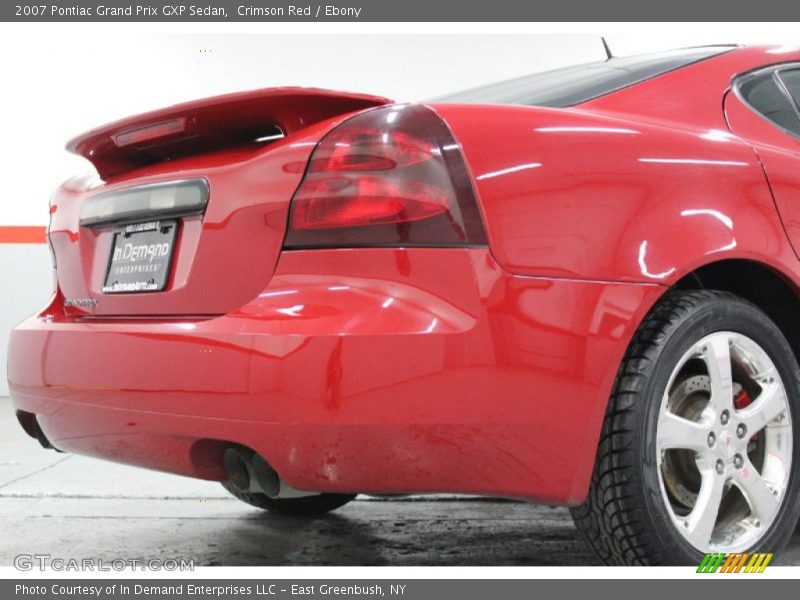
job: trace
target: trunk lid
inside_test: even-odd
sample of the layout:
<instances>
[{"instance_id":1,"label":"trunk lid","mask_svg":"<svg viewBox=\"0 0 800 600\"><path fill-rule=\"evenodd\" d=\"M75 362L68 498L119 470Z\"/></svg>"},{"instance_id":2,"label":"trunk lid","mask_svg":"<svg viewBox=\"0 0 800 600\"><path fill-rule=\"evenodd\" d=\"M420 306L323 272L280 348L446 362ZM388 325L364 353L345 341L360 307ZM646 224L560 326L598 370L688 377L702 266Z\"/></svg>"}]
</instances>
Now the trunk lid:
<instances>
[{"instance_id":1,"label":"trunk lid","mask_svg":"<svg viewBox=\"0 0 800 600\"><path fill-rule=\"evenodd\" d=\"M302 178L309 156L320 139L349 114L391 102L384 98L311 89L281 88L227 95L184 104L126 119L94 130L71 140L66 148L92 162L102 180L83 178L70 180L59 188L51 203L49 240L55 255L58 283L68 316L113 317L206 316L224 314L252 299L266 287L277 262L285 233L289 203ZM164 290L129 293L103 293L117 236L125 235L125 227L158 220L158 216L131 218L122 205L118 207L120 219L116 221L113 212L99 224L80 219L86 200L144 186L156 186L187 181L205 181L210 194L203 211L165 215L161 222L175 226Z\"/></svg>"}]
</instances>

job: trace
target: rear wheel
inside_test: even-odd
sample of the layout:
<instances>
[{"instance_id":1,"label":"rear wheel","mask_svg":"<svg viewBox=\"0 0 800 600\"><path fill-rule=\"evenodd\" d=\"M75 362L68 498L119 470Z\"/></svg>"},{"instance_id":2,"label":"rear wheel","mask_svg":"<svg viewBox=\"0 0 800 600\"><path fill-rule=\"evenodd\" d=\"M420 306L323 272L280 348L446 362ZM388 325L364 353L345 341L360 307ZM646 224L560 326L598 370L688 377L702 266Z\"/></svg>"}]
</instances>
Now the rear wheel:
<instances>
[{"instance_id":1,"label":"rear wheel","mask_svg":"<svg viewBox=\"0 0 800 600\"><path fill-rule=\"evenodd\" d=\"M339 508L356 497L351 494L322 494L292 498L271 498L265 494L254 492L240 492L231 482L222 482L223 487L236 498L250 505L278 514L290 516L300 516L309 517L323 514Z\"/></svg>"},{"instance_id":2,"label":"rear wheel","mask_svg":"<svg viewBox=\"0 0 800 600\"><path fill-rule=\"evenodd\" d=\"M672 292L656 306L635 335L618 374L606 416L588 498L571 512L578 528L603 560L610 564L698 564L706 552L776 551L790 538L799 516L797 469L800 447L794 440L793 422L800 422L797 360L783 335L761 310L740 298L720 291Z\"/></svg>"}]
</instances>

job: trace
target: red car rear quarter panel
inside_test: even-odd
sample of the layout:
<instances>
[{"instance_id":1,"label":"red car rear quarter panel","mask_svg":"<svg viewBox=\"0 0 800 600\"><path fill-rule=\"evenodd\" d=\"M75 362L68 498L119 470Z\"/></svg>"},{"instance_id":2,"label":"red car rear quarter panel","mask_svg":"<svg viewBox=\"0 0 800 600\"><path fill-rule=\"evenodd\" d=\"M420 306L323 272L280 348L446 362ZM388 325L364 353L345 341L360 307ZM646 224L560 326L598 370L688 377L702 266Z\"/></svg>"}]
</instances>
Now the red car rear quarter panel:
<instances>
[{"instance_id":1,"label":"red car rear quarter panel","mask_svg":"<svg viewBox=\"0 0 800 600\"><path fill-rule=\"evenodd\" d=\"M289 484L301 490L383 492L470 492L576 504L585 495L606 400L618 363L638 321L661 293L660 286L548 280L513 276L501 269L485 249L376 249L283 252L270 285L255 300L221 318L191 322L85 323L31 318L13 332L9 368L10 384L16 407L37 414L49 440L65 450L212 479L224 479L217 441L241 443L260 452Z\"/></svg>"},{"instance_id":2,"label":"red car rear quarter panel","mask_svg":"<svg viewBox=\"0 0 800 600\"><path fill-rule=\"evenodd\" d=\"M751 258L793 273L796 264L778 218L764 173L753 150L726 130L671 127L572 109L563 110L513 106L435 105L435 109L447 121L463 147L482 204L492 252L502 267L516 274L612 281L671 283L703 264L728 258Z\"/></svg>"}]
</instances>

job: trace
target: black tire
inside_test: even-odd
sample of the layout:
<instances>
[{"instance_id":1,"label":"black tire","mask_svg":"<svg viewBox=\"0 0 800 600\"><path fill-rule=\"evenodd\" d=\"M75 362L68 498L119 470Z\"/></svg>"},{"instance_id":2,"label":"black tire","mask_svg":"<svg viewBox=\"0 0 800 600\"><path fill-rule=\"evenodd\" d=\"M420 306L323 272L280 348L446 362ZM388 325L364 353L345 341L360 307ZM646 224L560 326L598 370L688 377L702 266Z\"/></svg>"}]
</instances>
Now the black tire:
<instances>
[{"instance_id":1,"label":"black tire","mask_svg":"<svg viewBox=\"0 0 800 600\"><path fill-rule=\"evenodd\" d=\"M704 337L716 332L730 331L747 336L761 346L775 365L784 384L792 423L800 424L800 385L798 381L798 364L792 349L779 329L759 308L732 294L715 291L669 292L650 312L633 338L617 375L604 422L588 496L583 504L570 510L577 528L603 561L611 565L698 565L704 555L683 537L671 519L661 492L656 456L655 429L662 398L672 372L685 352ZM773 523L752 551L776 552L784 545L792 534L800 516L798 465L800 461L800 445L795 428L792 448L792 469L781 505Z\"/></svg>"},{"instance_id":2,"label":"black tire","mask_svg":"<svg viewBox=\"0 0 800 600\"><path fill-rule=\"evenodd\" d=\"M270 511L274 513L287 516L310 517L321 515L341 507L355 498L355 494L329 494L325 493L317 495L283 499L274 499L262 493L241 492L229 482L223 482L222 486L231 494L238 499L252 506Z\"/></svg>"}]
</instances>

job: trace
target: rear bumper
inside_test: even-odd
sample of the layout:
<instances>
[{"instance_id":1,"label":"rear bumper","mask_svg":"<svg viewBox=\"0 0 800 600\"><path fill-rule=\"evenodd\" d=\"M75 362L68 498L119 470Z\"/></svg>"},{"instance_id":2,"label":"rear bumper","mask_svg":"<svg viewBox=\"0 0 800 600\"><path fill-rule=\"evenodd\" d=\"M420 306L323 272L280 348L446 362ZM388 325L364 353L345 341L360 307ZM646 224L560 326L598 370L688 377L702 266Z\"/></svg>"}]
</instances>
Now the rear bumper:
<instances>
[{"instance_id":1,"label":"rear bumper","mask_svg":"<svg viewBox=\"0 0 800 600\"><path fill-rule=\"evenodd\" d=\"M300 490L377 493L458 492L518 497L568 504L581 501L587 488L603 413L616 370L635 327L663 290L657 286L515 277L501 270L483 248L284 252L268 289L244 307L225 316L204 319L65 321L55 306L19 325L12 334L9 352L9 383L15 408L35 414L47 438L59 449L202 478L223 480L222 453L229 443L243 444L262 454L288 484Z\"/></svg>"}]
</instances>

